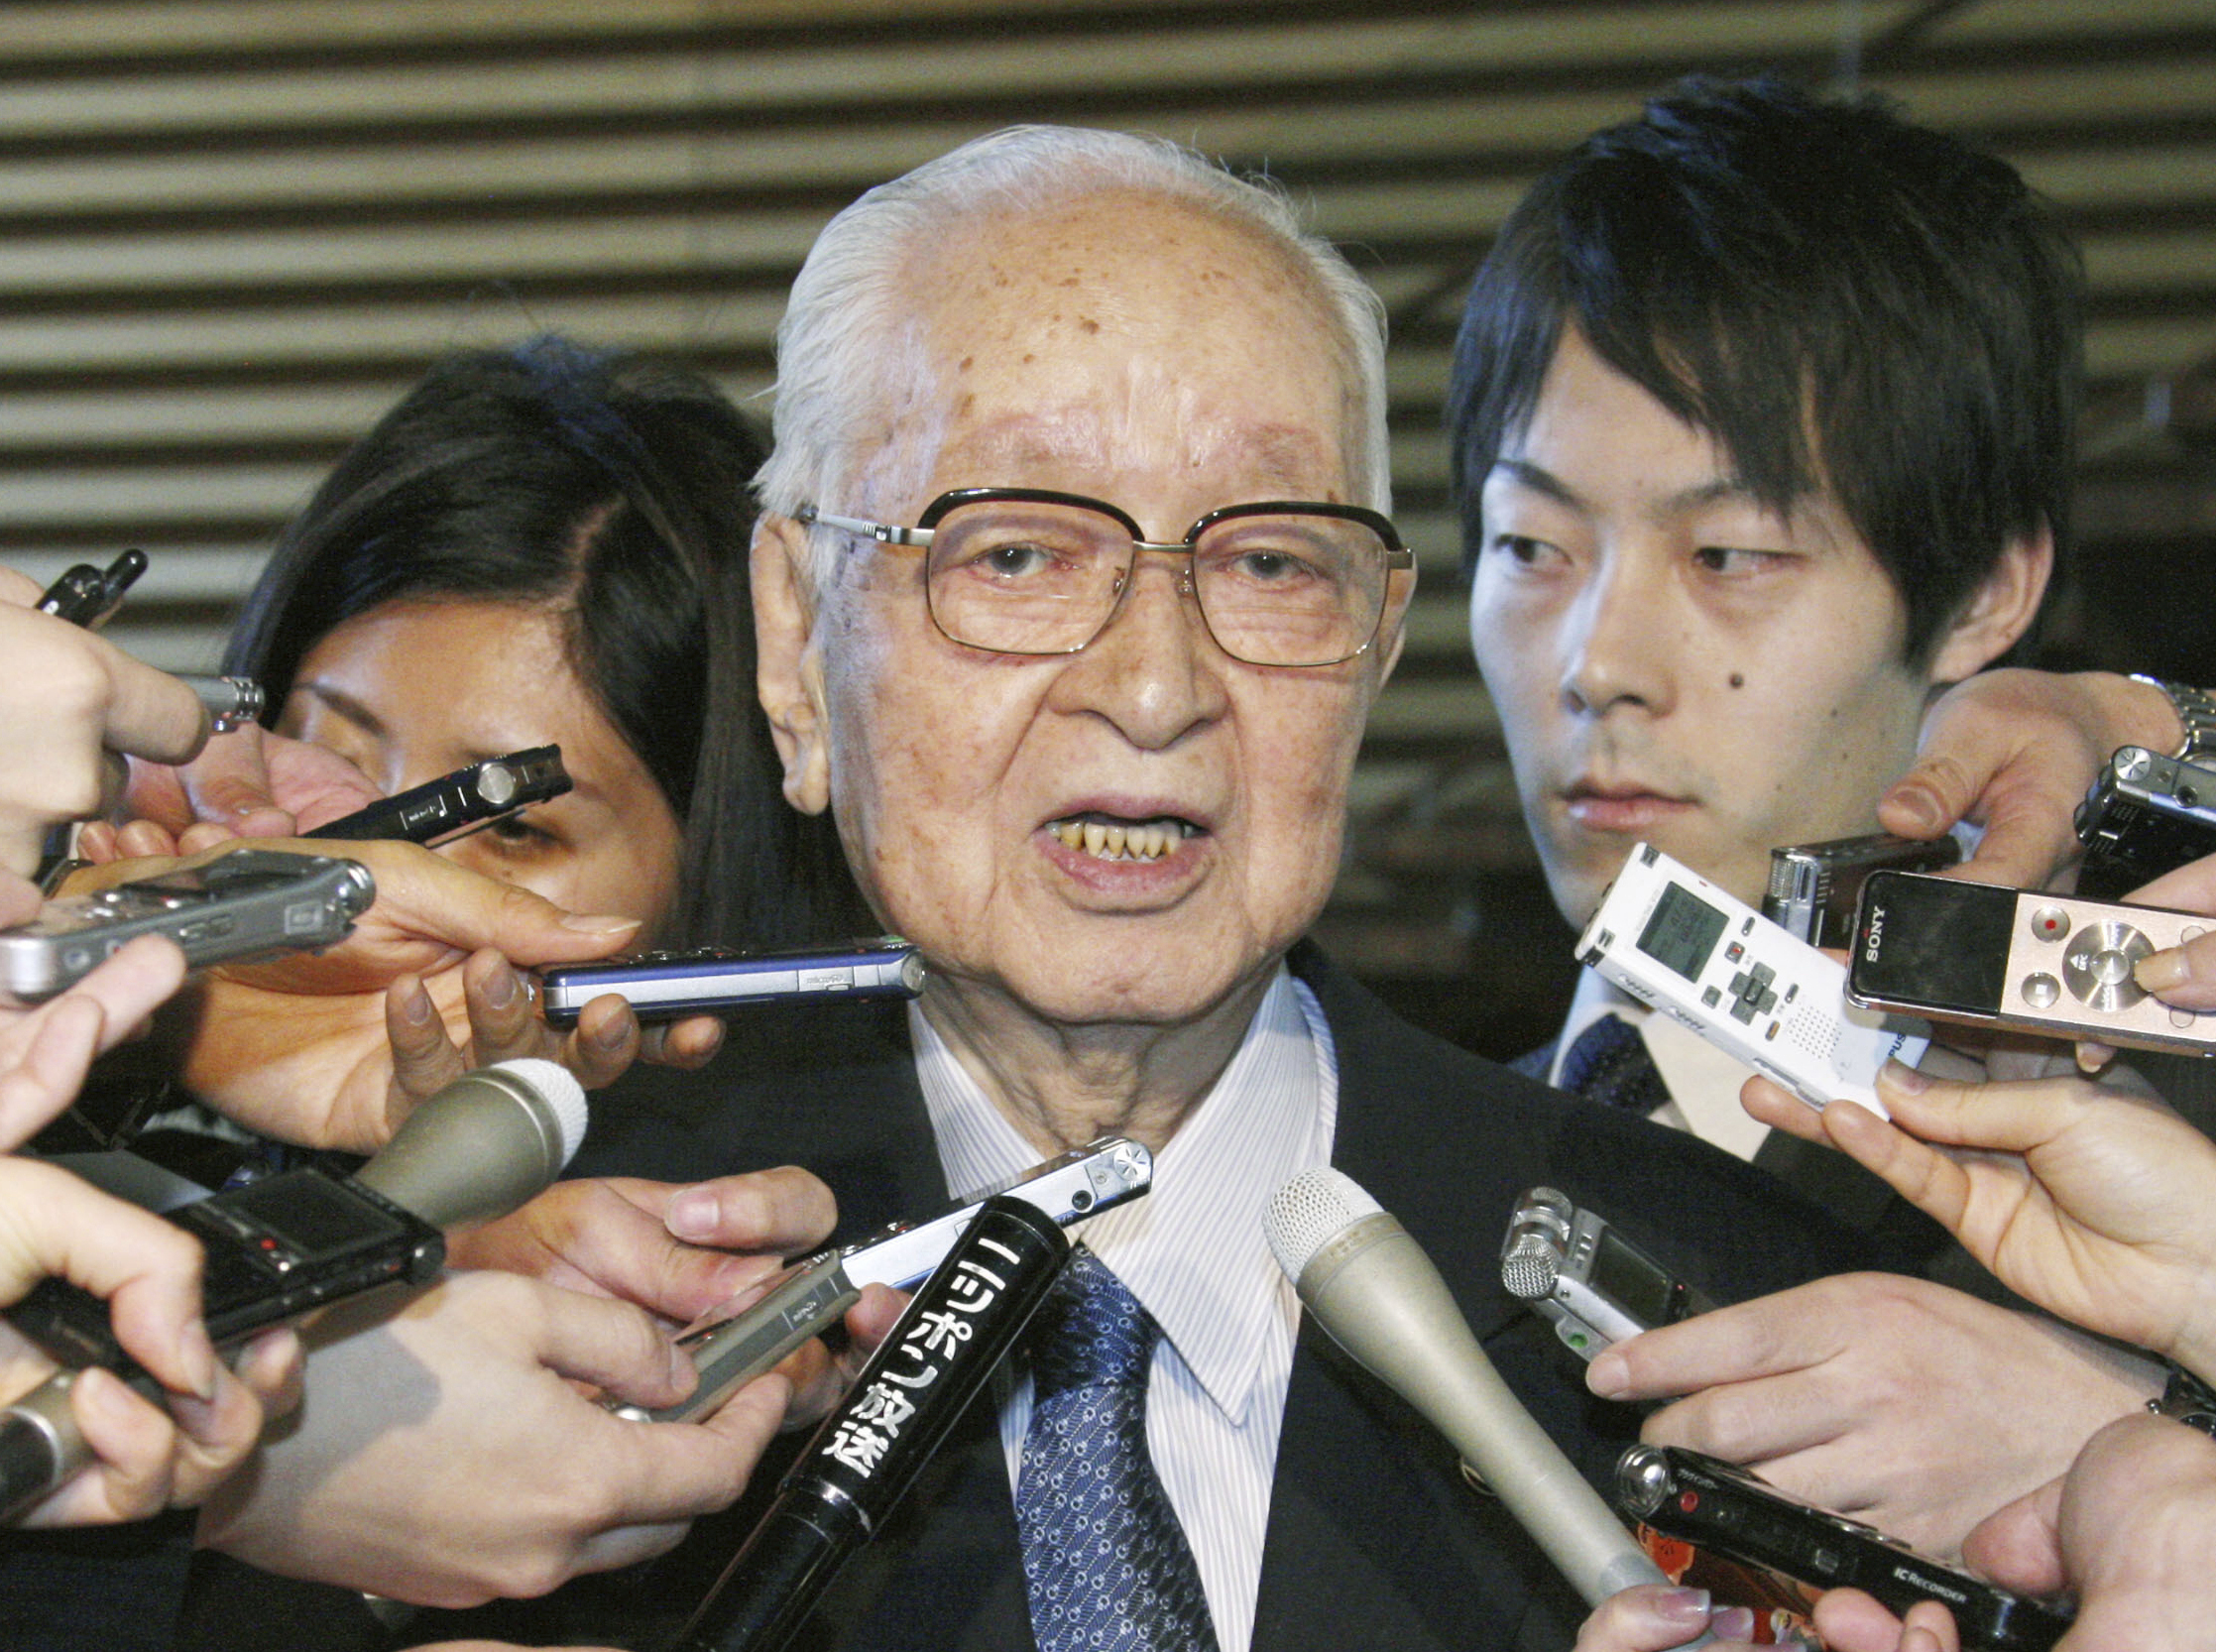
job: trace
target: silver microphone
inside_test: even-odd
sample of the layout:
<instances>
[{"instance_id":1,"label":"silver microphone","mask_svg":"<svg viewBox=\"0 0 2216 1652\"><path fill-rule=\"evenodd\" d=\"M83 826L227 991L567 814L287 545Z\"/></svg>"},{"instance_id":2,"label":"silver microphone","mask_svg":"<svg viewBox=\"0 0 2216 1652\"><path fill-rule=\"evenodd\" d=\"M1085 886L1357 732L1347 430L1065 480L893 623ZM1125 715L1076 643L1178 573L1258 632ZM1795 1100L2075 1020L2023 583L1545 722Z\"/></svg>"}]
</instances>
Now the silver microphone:
<instances>
[{"instance_id":1,"label":"silver microphone","mask_svg":"<svg viewBox=\"0 0 2216 1652\"><path fill-rule=\"evenodd\" d=\"M1297 1175L1271 1198L1266 1234L1274 1256L1319 1324L1357 1361L1416 1408L1482 1477L1589 1605L1630 1586L1669 1581L1510 1390L1474 1338L1435 1266L1397 1222L1344 1173L1325 1166Z\"/></svg>"},{"instance_id":2,"label":"silver microphone","mask_svg":"<svg viewBox=\"0 0 2216 1652\"><path fill-rule=\"evenodd\" d=\"M383 1149L357 1171L355 1179L434 1226L448 1228L504 1216L547 1188L574 1154L586 1128L587 1110L583 1089L571 1072L549 1060L520 1058L468 1073L442 1088L408 1115Z\"/></svg>"}]
</instances>

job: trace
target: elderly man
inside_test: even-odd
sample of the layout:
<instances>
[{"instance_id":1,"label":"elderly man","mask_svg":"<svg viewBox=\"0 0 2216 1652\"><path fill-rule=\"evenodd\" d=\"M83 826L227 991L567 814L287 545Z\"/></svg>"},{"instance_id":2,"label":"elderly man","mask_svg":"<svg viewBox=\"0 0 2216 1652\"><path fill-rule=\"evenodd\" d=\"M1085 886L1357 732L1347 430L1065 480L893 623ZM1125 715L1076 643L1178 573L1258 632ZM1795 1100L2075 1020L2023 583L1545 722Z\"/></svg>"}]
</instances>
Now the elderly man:
<instances>
[{"instance_id":1,"label":"elderly man","mask_svg":"<svg viewBox=\"0 0 2216 1652\"><path fill-rule=\"evenodd\" d=\"M1498 1236L1520 1187L1549 1180L1593 1202L1730 1294L1750 1294L1853 1255L1818 1214L1755 1193L1752 1171L1688 1138L1589 1111L1404 1027L1299 941L1326 899L1340 853L1348 775L1368 708L1396 655L1414 573L1386 518L1380 334L1374 301L1334 252L1301 234L1280 202L1168 146L1104 134L1029 128L986 139L868 195L825 230L797 284L782 334L776 441L755 552L763 694L796 807L834 811L862 886L885 923L919 943L933 972L915 1012L822 1011L692 1076L642 1075L601 1107L580 1166L594 1173L801 1162L833 1186L850 1236L1109 1130L1140 1137L1159 1154L1153 1196L1088 1226L1092 1264L1047 1311L993 1409L980 1408L821 1610L820 1640L850 1646L1514 1646L1522 1630L1566 1639L1578 1611L1496 1503L1469 1492L1447 1446L1302 1325L1262 1237L1268 1195L1299 1170L1331 1161L1370 1188L1442 1262L1473 1324L1546 1421L1601 1475L1635 1422L1584 1400L1566 1355L1497 1285ZM1105 1543L1072 1509L1072 1410L1108 1420L1124 1526ZM598 1613L605 1595L558 1618L564 1639L641 1636ZM650 1603L681 1615L709 1574L661 1572ZM1078 1357L1093 1343L1116 1346L1136 1394Z\"/></svg>"}]
</instances>

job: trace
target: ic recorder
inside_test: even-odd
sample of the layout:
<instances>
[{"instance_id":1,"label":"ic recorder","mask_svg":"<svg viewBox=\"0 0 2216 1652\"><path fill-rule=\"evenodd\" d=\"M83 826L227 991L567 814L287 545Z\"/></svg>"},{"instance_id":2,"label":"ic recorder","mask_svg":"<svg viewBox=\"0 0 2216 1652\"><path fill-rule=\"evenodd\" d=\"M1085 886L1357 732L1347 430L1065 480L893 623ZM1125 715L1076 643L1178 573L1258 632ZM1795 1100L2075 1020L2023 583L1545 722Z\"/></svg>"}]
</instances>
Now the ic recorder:
<instances>
[{"instance_id":1,"label":"ic recorder","mask_svg":"<svg viewBox=\"0 0 2216 1652\"><path fill-rule=\"evenodd\" d=\"M1864 888L1848 975L1852 1001L1881 1009L1904 1008L1935 1018L2118 1045L2205 1054L2216 1047L2216 1012L2173 1007L2139 988L2133 971L2138 959L2196 938L2216 923L2204 915L1895 873L1874 874Z\"/></svg>"},{"instance_id":2,"label":"ic recorder","mask_svg":"<svg viewBox=\"0 0 2216 1652\"><path fill-rule=\"evenodd\" d=\"M1636 999L1679 1021L1818 1109L1841 1097L1883 1114L1873 1079L1889 1057L1914 1065L1927 1046L1929 1028L1922 1022L1889 1017L1847 1003L1845 968L1644 842L1635 846L1578 942L1577 958Z\"/></svg>"}]
</instances>

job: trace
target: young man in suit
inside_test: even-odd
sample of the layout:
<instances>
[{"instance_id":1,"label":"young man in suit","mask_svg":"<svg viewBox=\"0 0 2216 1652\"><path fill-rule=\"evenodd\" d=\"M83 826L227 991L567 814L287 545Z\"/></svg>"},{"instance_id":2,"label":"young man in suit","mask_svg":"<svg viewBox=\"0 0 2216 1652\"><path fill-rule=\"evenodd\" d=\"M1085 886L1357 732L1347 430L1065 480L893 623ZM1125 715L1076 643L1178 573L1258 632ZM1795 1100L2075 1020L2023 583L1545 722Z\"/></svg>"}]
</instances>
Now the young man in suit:
<instances>
[{"instance_id":1,"label":"young man in suit","mask_svg":"<svg viewBox=\"0 0 2216 1652\"><path fill-rule=\"evenodd\" d=\"M1470 291L1449 407L1476 658L1500 714L1528 825L1564 917L1582 926L1635 841L1651 842L1751 904L1761 901L1773 847L1879 831L1881 798L1915 764L1927 713L1954 682L1946 713L2015 695L2061 698L2056 679L1983 671L2032 626L2064 539L2079 378L2079 276L2075 252L2012 169L1868 100L1834 101L1760 80L1683 85L1551 168L1509 217ZM1592 1368L1598 1390L1648 1398L1696 1392L1647 1433L1750 1463L1803 1493L1943 1552L1997 1498L2061 1471L2087 1434L2152 1392L2155 1380L2041 1323L1919 1280L1835 1280L1637 1341ZM1782 1175L1857 1225L1891 1223L1888 1190L1836 1156L1767 1131L1738 1107L1747 1069L1586 972L1557 1042L1527 1060L1535 1077L1697 1134ZM2151 743L2174 744L2178 725L2158 690L2105 678L2091 702ZM2119 725L2097 718L2084 747L2105 756ZM1934 759L1913 788L1927 792L1946 769Z\"/></svg>"}]
</instances>

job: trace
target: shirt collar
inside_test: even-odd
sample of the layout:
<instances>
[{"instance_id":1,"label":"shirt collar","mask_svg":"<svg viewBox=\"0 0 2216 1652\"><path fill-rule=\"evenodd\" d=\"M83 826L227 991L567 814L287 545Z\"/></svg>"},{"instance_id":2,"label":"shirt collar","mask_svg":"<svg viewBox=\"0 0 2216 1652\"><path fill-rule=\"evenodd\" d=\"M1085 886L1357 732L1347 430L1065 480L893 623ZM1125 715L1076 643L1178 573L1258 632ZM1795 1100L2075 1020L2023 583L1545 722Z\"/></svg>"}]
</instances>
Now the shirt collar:
<instances>
[{"instance_id":1,"label":"shirt collar","mask_svg":"<svg viewBox=\"0 0 2216 1652\"><path fill-rule=\"evenodd\" d=\"M1299 1171L1328 1163L1336 1109L1336 1067L1330 1034L1311 994L1281 967L1228 1066L1155 1160L1153 1187L1146 1197L1096 1218L1075 1230L1137 1297L1216 1404L1234 1422L1244 1419L1252 1395L1267 1317L1291 1314L1292 1288L1267 1248L1266 1206L1274 1191ZM1038 1158L911 1003L909 1015L918 1075L950 1188L989 1186L1026 1169Z\"/></svg>"}]
</instances>

